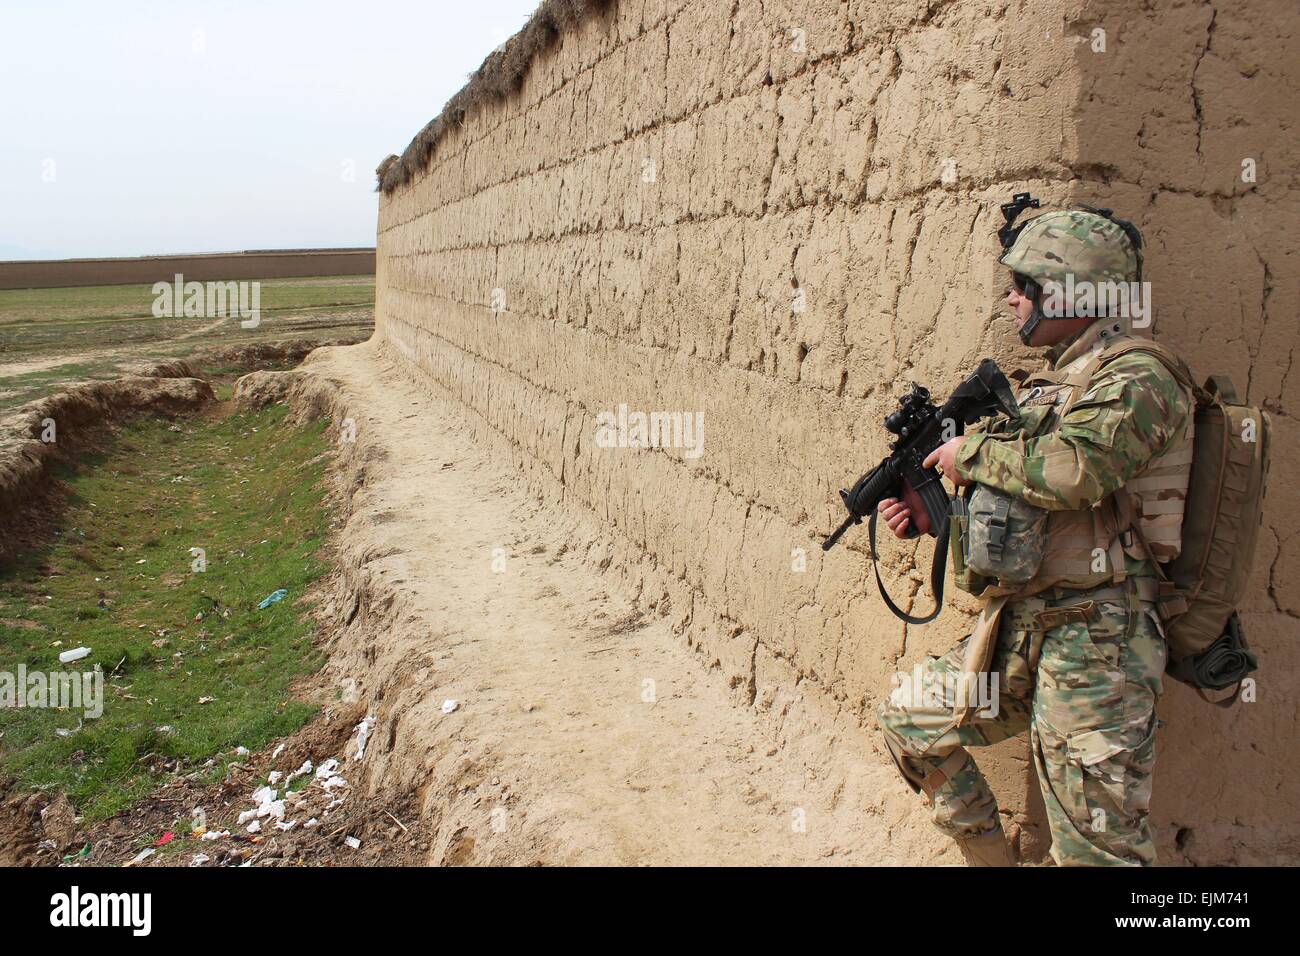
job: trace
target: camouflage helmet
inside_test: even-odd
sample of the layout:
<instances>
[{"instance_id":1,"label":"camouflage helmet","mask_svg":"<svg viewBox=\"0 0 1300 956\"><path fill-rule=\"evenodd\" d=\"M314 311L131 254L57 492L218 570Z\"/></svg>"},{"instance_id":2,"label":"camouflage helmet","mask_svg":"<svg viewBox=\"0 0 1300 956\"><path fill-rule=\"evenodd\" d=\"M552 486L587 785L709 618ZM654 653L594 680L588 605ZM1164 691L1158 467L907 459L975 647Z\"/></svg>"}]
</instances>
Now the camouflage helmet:
<instances>
[{"instance_id":1,"label":"camouflage helmet","mask_svg":"<svg viewBox=\"0 0 1300 956\"><path fill-rule=\"evenodd\" d=\"M1067 274L1072 274L1075 283L1086 281L1094 283L1141 281L1142 262L1140 233L1129 223L1111 218L1107 211L1085 208L1042 213L1024 224L1012 244L998 261L1012 271L1032 278L1041 286L1053 281L1065 286Z\"/></svg>"}]
</instances>

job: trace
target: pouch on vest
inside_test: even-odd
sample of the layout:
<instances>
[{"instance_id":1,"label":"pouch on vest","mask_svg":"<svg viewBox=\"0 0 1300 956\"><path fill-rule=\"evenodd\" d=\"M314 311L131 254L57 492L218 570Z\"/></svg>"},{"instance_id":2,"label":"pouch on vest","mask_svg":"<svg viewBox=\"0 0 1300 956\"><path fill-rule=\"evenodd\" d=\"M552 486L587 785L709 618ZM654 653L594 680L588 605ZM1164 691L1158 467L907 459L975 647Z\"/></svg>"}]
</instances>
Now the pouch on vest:
<instances>
[{"instance_id":1,"label":"pouch on vest","mask_svg":"<svg viewBox=\"0 0 1300 956\"><path fill-rule=\"evenodd\" d=\"M967 502L967 525L963 546L964 563L970 573L995 580L1000 587L1023 585L1033 579L1042 563L1046 539L1047 511L1029 504L1021 499L982 485L976 485Z\"/></svg>"},{"instance_id":2,"label":"pouch on vest","mask_svg":"<svg viewBox=\"0 0 1300 956\"><path fill-rule=\"evenodd\" d=\"M991 579L974 574L966 564L965 555L966 540L969 522L968 504L967 497L958 494L951 499L951 514L949 524L950 543L949 550L952 557L952 567L954 579L957 586L968 593L978 596L994 583Z\"/></svg>"}]
</instances>

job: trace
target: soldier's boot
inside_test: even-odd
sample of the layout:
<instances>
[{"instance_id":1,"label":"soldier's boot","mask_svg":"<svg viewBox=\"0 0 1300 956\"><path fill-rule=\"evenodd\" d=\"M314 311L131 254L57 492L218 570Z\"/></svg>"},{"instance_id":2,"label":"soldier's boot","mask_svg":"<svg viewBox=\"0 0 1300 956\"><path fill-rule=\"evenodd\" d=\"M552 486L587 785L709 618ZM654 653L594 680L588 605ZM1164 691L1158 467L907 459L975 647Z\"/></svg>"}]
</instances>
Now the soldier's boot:
<instances>
[{"instance_id":1,"label":"soldier's boot","mask_svg":"<svg viewBox=\"0 0 1300 956\"><path fill-rule=\"evenodd\" d=\"M888 732L884 737L886 747L900 773L915 792L924 793L933 807L937 791L963 769L971 758L969 752L960 746L956 748L934 769L927 773L915 765L907 754ZM1012 866L1016 864L995 811L993 816L994 828L975 835L952 834L968 865L974 867L993 867Z\"/></svg>"},{"instance_id":2,"label":"soldier's boot","mask_svg":"<svg viewBox=\"0 0 1300 956\"><path fill-rule=\"evenodd\" d=\"M956 842L968 865L972 867L1011 867L1016 865L1000 823L994 829L974 836L957 837Z\"/></svg>"}]
</instances>

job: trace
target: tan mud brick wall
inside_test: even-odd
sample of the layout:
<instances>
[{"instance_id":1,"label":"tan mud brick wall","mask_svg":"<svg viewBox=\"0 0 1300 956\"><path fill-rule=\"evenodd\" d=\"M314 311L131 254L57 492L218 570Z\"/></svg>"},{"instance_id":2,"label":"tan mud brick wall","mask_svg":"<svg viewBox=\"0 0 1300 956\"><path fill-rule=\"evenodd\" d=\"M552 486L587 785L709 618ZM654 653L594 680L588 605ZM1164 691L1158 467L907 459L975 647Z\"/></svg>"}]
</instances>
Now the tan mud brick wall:
<instances>
[{"instance_id":1,"label":"tan mud brick wall","mask_svg":"<svg viewBox=\"0 0 1300 956\"><path fill-rule=\"evenodd\" d=\"M1185 350L1198 371L1226 370L1275 414L1275 476L1295 460L1295 256L1283 233L1295 234L1295 102L1294 7L1281 0L1149 9L1134 0L1107 2L800 2L650 0L615 3L535 59L518 93L472 113L439 140L427 168L380 200L376 331L429 385L459 400L482 439L510 455L540 496L595 513L610 531L610 560L734 688L737 702L770 712L777 735L820 734L873 760L874 710L894 674L949 646L968 629L973 602L961 599L932 627L906 627L889 616L870 582L863 529L824 557L819 542L842 518L836 492L887 453L881 421L911 379L946 393L986 354L1011 367L1026 357L999 311L1007 277L995 265L998 204L1025 188L1053 203L1102 202L1135 219L1147 235L1159 337ZM1246 622L1263 662L1258 702L1224 715L1177 687L1167 694L1155 809L1164 862L1293 861L1300 857L1300 787L1286 767L1295 730L1296 615L1300 613L1300 548L1285 484L1276 481ZM704 453L599 447L598 415L628 410L704 414ZM1020 849L1031 858L1045 849L1024 742L1008 742L983 759L1004 807L1024 823ZM887 544L884 570L897 597L916 597L929 566L929 546ZM899 782L898 800L920 819L926 810ZM1243 157L1257 158L1257 181L1240 181Z\"/></svg>"}]
</instances>

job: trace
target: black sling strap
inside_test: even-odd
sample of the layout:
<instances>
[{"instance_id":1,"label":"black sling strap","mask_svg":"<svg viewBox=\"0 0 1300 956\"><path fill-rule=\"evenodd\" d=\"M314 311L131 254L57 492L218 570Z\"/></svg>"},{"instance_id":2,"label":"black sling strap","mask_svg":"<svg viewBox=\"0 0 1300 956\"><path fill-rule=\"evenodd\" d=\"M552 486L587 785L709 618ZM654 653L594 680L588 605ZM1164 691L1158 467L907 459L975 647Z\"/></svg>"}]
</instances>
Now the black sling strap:
<instances>
[{"instance_id":1,"label":"black sling strap","mask_svg":"<svg viewBox=\"0 0 1300 956\"><path fill-rule=\"evenodd\" d=\"M880 595L891 612L898 618L910 624L925 624L935 619L940 613L943 607L947 557L949 545L949 518L946 514L937 532L937 540L932 563L930 578L931 586L935 599L935 607L931 613L923 617L912 616L900 609L889 595L879 573L876 546L876 529L878 510L873 510L868 521L869 541L873 570Z\"/></svg>"}]
</instances>

